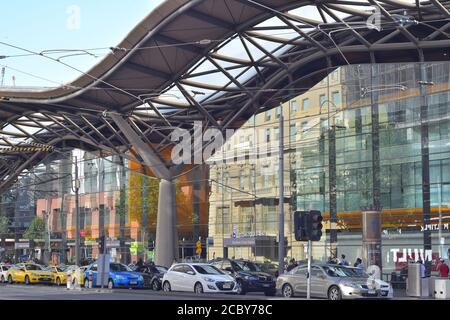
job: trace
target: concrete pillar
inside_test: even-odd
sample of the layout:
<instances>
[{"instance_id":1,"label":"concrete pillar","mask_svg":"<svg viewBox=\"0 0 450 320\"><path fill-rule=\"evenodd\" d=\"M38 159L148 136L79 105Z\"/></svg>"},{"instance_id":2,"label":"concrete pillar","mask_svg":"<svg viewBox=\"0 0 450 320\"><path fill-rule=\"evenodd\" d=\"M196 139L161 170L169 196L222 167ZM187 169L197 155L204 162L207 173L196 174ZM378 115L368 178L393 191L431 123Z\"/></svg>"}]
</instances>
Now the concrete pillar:
<instances>
[{"instance_id":1,"label":"concrete pillar","mask_svg":"<svg viewBox=\"0 0 450 320\"><path fill-rule=\"evenodd\" d=\"M177 244L175 239L177 239L176 220L176 189L173 181L161 180L159 191L158 213L157 220L156 241L155 264L170 267L176 258L178 260Z\"/></svg>"}]
</instances>

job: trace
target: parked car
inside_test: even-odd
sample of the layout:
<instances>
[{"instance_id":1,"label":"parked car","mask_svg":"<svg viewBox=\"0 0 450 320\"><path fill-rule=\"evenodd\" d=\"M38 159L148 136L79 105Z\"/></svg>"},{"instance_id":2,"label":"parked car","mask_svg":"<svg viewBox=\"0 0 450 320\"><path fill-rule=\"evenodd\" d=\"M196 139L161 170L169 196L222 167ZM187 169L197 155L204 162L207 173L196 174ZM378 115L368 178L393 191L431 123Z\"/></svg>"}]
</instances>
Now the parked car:
<instances>
[{"instance_id":1,"label":"parked car","mask_svg":"<svg viewBox=\"0 0 450 320\"><path fill-rule=\"evenodd\" d=\"M76 287L80 286L80 287L84 286L84 282L85 276L84 278L84 273L87 268L87 266L81 267L75 266L77 265L71 265L73 266L68 266L65 271L67 278L70 273L70 278L72 285Z\"/></svg>"},{"instance_id":2,"label":"parked car","mask_svg":"<svg viewBox=\"0 0 450 320\"><path fill-rule=\"evenodd\" d=\"M11 265L1 264L0 265L0 283L5 283L7 280L7 271L9 270L10 266Z\"/></svg>"},{"instance_id":3,"label":"parked car","mask_svg":"<svg viewBox=\"0 0 450 320\"><path fill-rule=\"evenodd\" d=\"M162 289L162 280L165 273L167 273L168 269L167 267L155 265L154 264L152 265L145 265L142 274L144 277L145 282L144 286L148 288L150 288L155 291L158 291Z\"/></svg>"},{"instance_id":4,"label":"parked car","mask_svg":"<svg viewBox=\"0 0 450 320\"><path fill-rule=\"evenodd\" d=\"M264 292L266 296L274 296L276 293L276 285L275 278L269 274L261 271L259 267L254 263L250 261L242 260L222 259L224 260L213 262L211 265L234 277L237 283L237 290L238 294L244 295L248 292Z\"/></svg>"},{"instance_id":5,"label":"parked car","mask_svg":"<svg viewBox=\"0 0 450 320\"><path fill-rule=\"evenodd\" d=\"M18 283L24 283L28 285L35 283L53 283L53 272L46 270L43 266L35 264L27 263L23 263L15 265L11 266L7 272L7 278L9 284Z\"/></svg>"},{"instance_id":6,"label":"parked car","mask_svg":"<svg viewBox=\"0 0 450 320\"><path fill-rule=\"evenodd\" d=\"M269 262L266 262L262 263L255 263L259 268L262 271L271 275L275 278L277 278L279 274L278 267L278 265L274 263Z\"/></svg>"},{"instance_id":7,"label":"parked car","mask_svg":"<svg viewBox=\"0 0 450 320\"><path fill-rule=\"evenodd\" d=\"M58 286L67 284L67 274L65 270L66 268L62 266L51 266L45 269L53 273L53 283L57 285Z\"/></svg>"},{"instance_id":8,"label":"parked car","mask_svg":"<svg viewBox=\"0 0 450 320\"><path fill-rule=\"evenodd\" d=\"M234 279L220 270L213 266L208 264L190 263L174 264L163 276L163 289L165 292L176 291L182 291L199 293L237 293L237 285Z\"/></svg>"},{"instance_id":9,"label":"parked car","mask_svg":"<svg viewBox=\"0 0 450 320\"><path fill-rule=\"evenodd\" d=\"M140 273L132 271L129 267L123 264L117 263L110 263L110 270L108 278L108 289L119 288L144 288L144 277ZM92 272L92 286L97 286L98 268L97 262L95 262L88 266L84 272L84 285L86 286L88 282L88 277L90 272Z\"/></svg>"},{"instance_id":10,"label":"parked car","mask_svg":"<svg viewBox=\"0 0 450 320\"><path fill-rule=\"evenodd\" d=\"M362 270L355 268L348 267L329 264L313 264L311 268L311 297L326 298L333 300L369 297L388 297L392 289L389 284L381 280L375 282ZM278 277L276 289L285 297L289 298L295 295L306 295L307 291L307 265L302 265Z\"/></svg>"}]
</instances>

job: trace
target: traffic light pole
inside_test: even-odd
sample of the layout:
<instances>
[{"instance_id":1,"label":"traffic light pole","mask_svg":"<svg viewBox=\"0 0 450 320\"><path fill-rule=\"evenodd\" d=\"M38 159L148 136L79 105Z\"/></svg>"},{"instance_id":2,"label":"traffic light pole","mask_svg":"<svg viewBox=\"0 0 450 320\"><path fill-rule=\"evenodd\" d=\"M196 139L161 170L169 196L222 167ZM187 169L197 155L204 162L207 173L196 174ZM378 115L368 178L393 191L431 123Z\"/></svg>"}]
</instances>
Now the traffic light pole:
<instances>
[{"instance_id":1,"label":"traffic light pole","mask_svg":"<svg viewBox=\"0 0 450 320\"><path fill-rule=\"evenodd\" d=\"M78 176L78 159L75 155L75 197L76 217L75 222L76 228L75 233L75 264L80 267L80 221L79 200L79 196L80 182Z\"/></svg>"},{"instance_id":2,"label":"traffic light pole","mask_svg":"<svg viewBox=\"0 0 450 320\"><path fill-rule=\"evenodd\" d=\"M307 299L310 300L311 296L311 266L312 260L311 262L312 256L312 242L310 239L308 242L308 261L307 280Z\"/></svg>"},{"instance_id":3,"label":"traffic light pole","mask_svg":"<svg viewBox=\"0 0 450 320\"><path fill-rule=\"evenodd\" d=\"M278 260L279 266L278 271L280 275L284 273L285 242L285 237L284 228L285 224L284 215L284 120L283 109L281 106L281 113L279 121L279 199L279 246L278 250L279 262Z\"/></svg>"}]
</instances>

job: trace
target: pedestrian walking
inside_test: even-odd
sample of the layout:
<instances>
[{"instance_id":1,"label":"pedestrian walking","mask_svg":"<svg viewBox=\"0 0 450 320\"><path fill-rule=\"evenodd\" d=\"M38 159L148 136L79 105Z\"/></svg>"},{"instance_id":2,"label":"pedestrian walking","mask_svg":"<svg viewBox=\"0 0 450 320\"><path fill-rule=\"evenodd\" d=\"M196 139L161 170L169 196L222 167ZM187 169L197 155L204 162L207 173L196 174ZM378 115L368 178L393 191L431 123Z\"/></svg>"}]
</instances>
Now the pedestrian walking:
<instances>
[{"instance_id":1,"label":"pedestrian walking","mask_svg":"<svg viewBox=\"0 0 450 320\"><path fill-rule=\"evenodd\" d=\"M364 269L365 267L363 262L362 259L358 258L357 259L354 265L354 267L355 267L359 269Z\"/></svg>"},{"instance_id":2,"label":"pedestrian walking","mask_svg":"<svg viewBox=\"0 0 450 320\"><path fill-rule=\"evenodd\" d=\"M445 262L443 258L442 259L441 257L440 262L437 267L439 273L439 277L442 278L448 278L449 272L449 268L447 264Z\"/></svg>"},{"instance_id":3,"label":"pedestrian walking","mask_svg":"<svg viewBox=\"0 0 450 320\"><path fill-rule=\"evenodd\" d=\"M346 255L344 254L341 255L341 261L340 259L339 265L344 266L348 266L350 265L348 261L346 259Z\"/></svg>"},{"instance_id":4,"label":"pedestrian walking","mask_svg":"<svg viewBox=\"0 0 450 320\"><path fill-rule=\"evenodd\" d=\"M298 266L298 265L295 260L296 259L292 258L289 263L286 269L287 273L288 272L292 270L296 267Z\"/></svg>"},{"instance_id":5,"label":"pedestrian walking","mask_svg":"<svg viewBox=\"0 0 450 320\"><path fill-rule=\"evenodd\" d=\"M420 265L420 274L421 278L426 278L426 269L424 264L422 260L420 259L419 258L418 262Z\"/></svg>"}]
</instances>

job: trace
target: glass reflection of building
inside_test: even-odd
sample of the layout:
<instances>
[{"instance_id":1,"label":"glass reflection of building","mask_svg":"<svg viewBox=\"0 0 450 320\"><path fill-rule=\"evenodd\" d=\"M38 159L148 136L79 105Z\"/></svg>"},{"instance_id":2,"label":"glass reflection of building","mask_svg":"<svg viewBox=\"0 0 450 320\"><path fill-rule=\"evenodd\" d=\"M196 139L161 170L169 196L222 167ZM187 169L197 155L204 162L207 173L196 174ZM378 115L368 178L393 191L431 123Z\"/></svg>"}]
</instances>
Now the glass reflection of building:
<instances>
[{"instance_id":1,"label":"glass reflection of building","mask_svg":"<svg viewBox=\"0 0 450 320\"><path fill-rule=\"evenodd\" d=\"M427 63L422 66L418 64L402 64L346 66L335 71L312 89L283 105L285 141L285 195L288 200L285 207L287 254L301 260L305 258L305 245L293 239L292 213L296 210L319 210L324 213L326 234L322 242L314 243L313 254L315 259L326 259L332 254L346 254L348 259L353 261L362 256L362 207L373 205L382 207L382 261L385 273L401 268L408 254L411 258L423 249L430 249L429 254L434 260L440 255L448 259L450 186L450 150L449 63ZM244 160L211 166L210 228L209 236L215 239L209 251L210 257L231 256L261 260L277 260L278 208L278 156L276 152L255 161ZM252 143L261 146L277 140L279 107L257 115L245 124L225 146L216 159L227 159L227 150L240 149L250 155ZM438 239L438 226L441 220L441 239Z\"/></svg>"}]
</instances>

